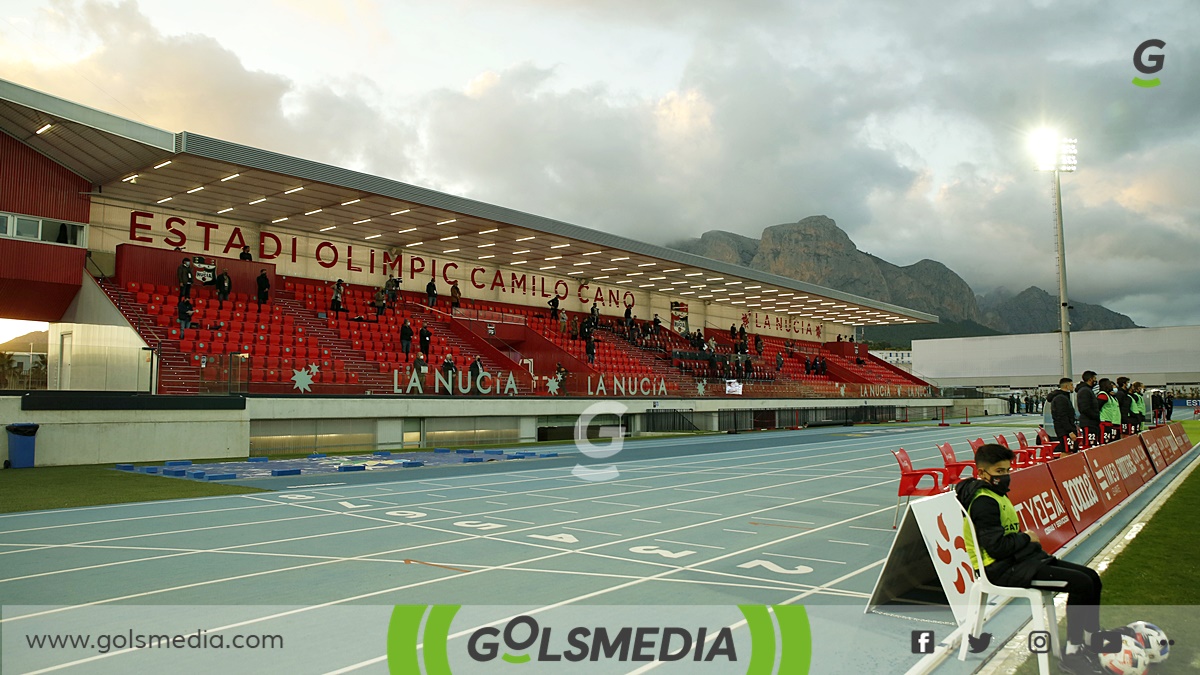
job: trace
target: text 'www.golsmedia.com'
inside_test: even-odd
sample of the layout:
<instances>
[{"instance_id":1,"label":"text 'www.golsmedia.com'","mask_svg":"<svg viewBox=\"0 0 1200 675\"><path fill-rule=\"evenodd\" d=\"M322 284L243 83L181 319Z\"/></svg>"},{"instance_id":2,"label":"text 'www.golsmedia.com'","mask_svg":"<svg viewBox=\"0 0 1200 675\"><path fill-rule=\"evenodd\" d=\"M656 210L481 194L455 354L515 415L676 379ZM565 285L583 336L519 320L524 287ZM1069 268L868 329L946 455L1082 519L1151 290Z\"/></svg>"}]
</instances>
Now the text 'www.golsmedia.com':
<instances>
[{"instance_id":1,"label":"text 'www.golsmedia.com'","mask_svg":"<svg viewBox=\"0 0 1200 675\"><path fill-rule=\"evenodd\" d=\"M92 634L26 634L25 639L29 649L83 649L106 653L128 649L282 649L285 643L281 635L238 635L209 634L202 629L189 634L144 634L128 631L124 633Z\"/></svg>"}]
</instances>

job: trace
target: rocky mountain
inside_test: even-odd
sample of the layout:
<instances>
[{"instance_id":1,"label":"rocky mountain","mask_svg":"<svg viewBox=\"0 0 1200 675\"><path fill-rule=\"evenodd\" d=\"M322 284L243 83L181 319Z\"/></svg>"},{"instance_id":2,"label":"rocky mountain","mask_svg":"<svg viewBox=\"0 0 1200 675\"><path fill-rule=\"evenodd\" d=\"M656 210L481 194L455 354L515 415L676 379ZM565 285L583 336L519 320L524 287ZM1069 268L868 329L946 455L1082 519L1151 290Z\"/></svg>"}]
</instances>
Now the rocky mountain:
<instances>
[{"instance_id":1,"label":"rocky mountain","mask_svg":"<svg viewBox=\"0 0 1200 675\"><path fill-rule=\"evenodd\" d=\"M983 324L1008 333L1033 333L1058 331L1060 326L1058 298L1042 289L1031 286L1015 296L1002 287L977 298L978 304L984 315ZM1070 315L1072 330L1099 330L1133 328L1138 326L1127 316L1098 305L1072 301Z\"/></svg>"},{"instance_id":2,"label":"rocky mountain","mask_svg":"<svg viewBox=\"0 0 1200 675\"><path fill-rule=\"evenodd\" d=\"M1002 289L979 297L960 276L941 263L926 259L904 267L859 250L847 234L826 216L811 216L798 222L765 228L759 240L723 231L709 231L698 237L670 245L679 250L771 273L938 315L953 333L964 336L1003 333L1028 333L1058 330L1057 298L1034 286L1016 295ZM1094 330L1136 327L1130 318L1097 305L1073 302L1072 320L1074 330ZM901 333L916 327L896 327Z\"/></svg>"}]
</instances>

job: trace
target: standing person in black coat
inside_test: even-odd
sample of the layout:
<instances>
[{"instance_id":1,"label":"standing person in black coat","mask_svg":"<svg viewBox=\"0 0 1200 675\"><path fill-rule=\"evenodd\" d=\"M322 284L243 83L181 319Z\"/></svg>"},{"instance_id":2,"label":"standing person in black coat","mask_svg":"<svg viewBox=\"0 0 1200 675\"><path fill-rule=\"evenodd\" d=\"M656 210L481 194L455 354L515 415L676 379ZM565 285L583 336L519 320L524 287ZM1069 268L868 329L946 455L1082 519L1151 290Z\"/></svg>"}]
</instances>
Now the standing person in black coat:
<instances>
[{"instance_id":1,"label":"standing person in black coat","mask_svg":"<svg viewBox=\"0 0 1200 675\"><path fill-rule=\"evenodd\" d=\"M243 261L253 261L253 256L250 248L248 245L243 247L242 251L239 256L239 259Z\"/></svg>"},{"instance_id":2,"label":"standing person in black coat","mask_svg":"<svg viewBox=\"0 0 1200 675\"><path fill-rule=\"evenodd\" d=\"M265 269L262 269L256 280L257 284L257 301L260 306L267 303L269 299L270 285L270 280Z\"/></svg>"},{"instance_id":3,"label":"standing person in black coat","mask_svg":"<svg viewBox=\"0 0 1200 675\"><path fill-rule=\"evenodd\" d=\"M547 303L550 310L550 314L549 316L552 321L557 321L559 317L559 309L560 301L556 294Z\"/></svg>"},{"instance_id":4,"label":"standing person in black coat","mask_svg":"<svg viewBox=\"0 0 1200 675\"><path fill-rule=\"evenodd\" d=\"M419 334L419 348L423 355L428 362L431 343L432 334L428 327L424 324L422 324Z\"/></svg>"},{"instance_id":5,"label":"standing person in black coat","mask_svg":"<svg viewBox=\"0 0 1200 675\"><path fill-rule=\"evenodd\" d=\"M1174 403L1174 392L1168 391L1164 393L1163 402L1165 414L1165 421L1171 421L1172 419Z\"/></svg>"},{"instance_id":6,"label":"standing person in black coat","mask_svg":"<svg viewBox=\"0 0 1200 675\"><path fill-rule=\"evenodd\" d=\"M181 298L190 298L190 292L194 279L194 274L191 265L190 259L184 258L177 270L177 280L179 287L179 294Z\"/></svg>"},{"instance_id":7,"label":"standing person in black coat","mask_svg":"<svg viewBox=\"0 0 1200 675\"><path fill-rule=\"evenodd\" d=\"M477 391L480 387L480 376L483 371L483 365L481 361L481 357L477 355L470 365L469 368L470 381L469 388L473 391Z\"/></svg>"},{"instance_id":8,"label":"standing person in black coat","mask_svg":"<svg viewBox=\"0 0 1200 675\"><path fill-rule=\"evenodd\" d=\"M193 313L193 308L189 298L183 296L180 300L177 306L177 313L180 326L180 340L184 338L186 330L191 327L191 320Z\"/></svg>"},{"instance_id":9,"label":"standing person in black coat","mask_svg":"<svg viewBox=\"0 0 1200 675\"><path fill-rule=\"evenodd\" d=\"M1117 385L1116 396L1121 417L1120 433L1122 437L1128 436L1131 432L1133 425L1133 414L1131 409L1132 397L1129 391L1130 378L1123 376L1117 378Z\"/></svg>"},{"instance_id":10,"label":"standing person in black coat","mask_svg":"<svg viewBox=\"0 0 1200 675\"><path fill-rule=\"evenodd\" d=\"M1083 373L1082 382L1076 386L1076 407L1079 417L1079 424L1087 440L1088 447L1094 447L1101 443L1100 426L1100 408L1093 388L1097 381L1097 374L1093 371L1088 370Z\"/></svg>"},{"instance_id":11,"label":"standing person in black coat","mask_svg":"<svg viewBox=\"0 0 1200 675\"><path fill-rule=\"evenodd\" d=\"M222 269L221 272L214 281L215 288L219 302L219 309L223 309L223 305L224 301L228 300L232 287L232 281L227 269Z\"/></svg>"},{"instance_id":12,"label":"standing person in black coat","mask_svg":"<svg viewBox=\"0 0 1200 675\"><path fill-rule=\"evenodd\" d=\"M589 364L594 364L596 355L596 346L595 339L589 334L586 339L586 346L585 351L587 358Z\"/></svg>"},{"instance_id":13,"label":"standing person in black coat","mask_svg":"<svg viewBox=\"0 0 1200 675\"><path fill-rule=\"evenodd\" d=\"M400 337L401 351L404 353L406 362L408 360L411 348L411 344L414 336L414 332L409 320L407 317L404 321L400 330Z\"/></svg>"},{"instance_id":14,"label":"standing person in black coat","mask_svg":"<svg viewBox=\"0 0 1200 675\"><path fill-rule=\"evenodd\" d=\"M736 343L738 335L736 325L731 324L729 331L730 339L731 342Z\"/></svg>"},{"instance_id":15,"label":"standing person in black coat","mask_svg":"<svg viewBox=\"0 0 1200 675\"><path fill-rule=\"evenodd\" d=\"M1070 377L1060 379L1059 389L1052 391L1047 397L1047 401L1050 405L1055 437L1059 439L1062 446L1061 453L1075 452L1076 430L1076 414L1072 403L1070 394L1074 389L1074 383Z\"/></svg>"},{"instance_id":16,"label":"standing person in black coat","mask_svg":"<svg viewBox=\"0 0 1200 675\"><path fill-rule=\"evenodd\" d=\"M435 279L432 276L426 287L427 299L427 303L429 307L435 307L438 293Z\"/></svg>"}]
</instances>

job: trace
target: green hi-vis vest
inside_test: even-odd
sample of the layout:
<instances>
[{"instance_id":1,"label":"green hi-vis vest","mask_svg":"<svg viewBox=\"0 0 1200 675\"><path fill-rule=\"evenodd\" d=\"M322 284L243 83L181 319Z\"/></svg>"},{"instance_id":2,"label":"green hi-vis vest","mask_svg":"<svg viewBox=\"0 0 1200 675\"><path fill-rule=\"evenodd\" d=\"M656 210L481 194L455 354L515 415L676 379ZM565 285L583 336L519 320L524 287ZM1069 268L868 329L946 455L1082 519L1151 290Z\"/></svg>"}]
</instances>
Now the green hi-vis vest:
<instances>
[{"instance_id":1,"label":"green hi-vis vest","mask_svg":"<svg viewBox=\"0 0 1200 675\"><path fill-rule=\"evenodd\" d=\"M1107 402L1101 408L1099 417L1101 422L1106 422L1112 424L1121 424L1121 415L1118 402L1115 394L1108 392L1106 394L1108 398Z\"/></svg>"},{"instance_id":2,"label":"green hi-vis vest","mask_svg":"<svg viewBox=\"0 0 1200 675\"><path fill-rule=\"evenodd\" d=\"M1145 414L1145 408L1144 401L1141 394L1137 393L1131 393L1131 413L1136 414Z\"/></svg>"},{"instance_id":3,"label":"green hi-vis vest","mask_svg":"<svg viewBox=\"0 0 1200 675\"><path fill-rule=\"evenodd\" d=\"M971 505L980 497L987 496L997 501L1000 509L1000 519L1006 535L1020 531L1020 524L1018 516L1012 503L1007 497L1001 496L986 489L982 489L972 498ZM974 569L979 568L970 524L964 519L964 535L967 551ZM983 552L983 567L991 565L995 560L984 548Z\"/></svg>"}]
</instances>

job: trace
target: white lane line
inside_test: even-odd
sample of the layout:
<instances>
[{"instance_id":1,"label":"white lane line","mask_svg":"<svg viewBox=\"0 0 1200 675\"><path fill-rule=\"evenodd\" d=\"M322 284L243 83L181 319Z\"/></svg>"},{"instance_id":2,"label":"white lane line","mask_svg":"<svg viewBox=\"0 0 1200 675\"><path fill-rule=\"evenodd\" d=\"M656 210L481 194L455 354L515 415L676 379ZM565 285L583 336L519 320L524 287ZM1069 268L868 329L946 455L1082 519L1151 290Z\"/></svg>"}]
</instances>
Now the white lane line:
<instances>
[{"instance_id":1,"label":"white lane line","mask_svg":"<svg viewBox=\"0 0 1200 675\"><path fill-rule=\"evenodd\" d=\"M431 493L427 493L426 492L427 496L438 498L447 498L446 495Z\"/></svg>"},{"instance_id":2,"label":"white lane line","mask_svg":"<svg viewBox=\"0 0 1200 675\"><path fill-rule=\"evenodd\" d=\"M764 520L780 522L784 522L798 524L814 525L816 523L809 521L790 520L786 519L769 517L759 516L755 516L756 520Z\"/></svg>"},{"instance_id":3,"label":"white lane line","mask_svg":"<svg viewBox=\"0 0 1200 675\"><path fill-rule=\"evenodd\" d=\"M789 555L766 552L762 552L761 555L771 557L776 557L821 562L835 564L847 564L845 561L841 561L813 558Z\"/></svg>"},{"instance_id":4,"label":"white lane line","mask_svg":"<svg viewBox=\"0 0 1200 675\"><path fill-rule=\"evenodd\" d=\"M783 497L767 495L749 494L742 496L752 497L772 499L789 501L793 498L790 497Z\"/></svg>"},{"instance_id":5,"label":"white lane line","mask_svg":"<svg viewBox=\"0 0 1200 675\"><path fill-rule=\"evenodd\" d=\"M881 505L876 504L856 502L852 502L829 500L821 500L825 503L845 505L849 505L871 507L878 507Z\"/></svg>"},{"instance_id":6,"label":"white lane line","mask_svg":"<svg viewBox=\"0 0 1200 675\"><path fill-rule=\"evenodd\" d=\"M431 511L435 511L453 514L456 515L462 515L462 512L454 511L445 509L437 508L429 506L419 505L419 509L420 508ZM418 508L415 506L411 508Z\"/></svg>"},{"instance_id":7,"label":"white lane line","mask_svg":"<svg viewBox=\"0 0 1200 675\"><path fill-rule=\"evenodd\" d=\"M700 515L721 516L722 514L718 513L698 511L685 509L667 508L668 511L680 512L696 514Z\"/></svg>"},{"instance_id":8,"label":"white lane line","mask_svg":"<svg viewBox=\"0 0 1200 675\"><path fill-rule=\"evenodd\" d=\"M640 508L640 505L631 504L614 502L603 501L597 500L592 500L593 503L599 504L620 506L630 508Z\"/></svg>"},{"instance_id":9,"label":"white lane line","mask_svg":"<svg viewBox=\"0 0 1200 675\"><path fill-rule=\"evenodd\" d=\"M496 520L504 521L527 525L535 525L536 523L521 520L504 518L495 516L491 516L490 518Z\"/></svg>"},{"instance_id":10,"label":"white lane line","mask_svg":"<svg viewBox=\"0 0 1200 675\"><path fill-rule=\"evenodd\" d=\"M508 491L488 488L476 487L468 487L467 489L487 492L494 493L498 493L502 494Z\"/></svg>"},{"instance_id":11,"label":"white lane line","mask_svg":"<svg viewBox=\"0 0 1200 675\"><path fill-rule=\"evenodd\" d=\"M706 490L686 488L672 488L678 491L692 492L712 494L720 494L719 491L710 490Z\"/></svg>"},{"instance_id":12,"label":"white lane line","mask_svg":"<svg viewBox=\"0 0 1200 675\"><path fill-rule=\"evenodd\" d=\"M886 528L868 527L864 526L850 526L850 529L877 531L893 534L895 533L895 530L890 529Z\"/></svg>"},{"instance_id":13,"label":"white lane line","mask_svg":"<svg viewBox=\"0 0 1200 675\"><path fill-rule=\"evenodd\" d=\"M560 509L553 509L553 511L557 512L573 514L577 514L580 512L570 510Z\"/></svg>"},{"instance_id":14,"label":"white lane line","mask_svg":"<svg viewBox=\"0 0 1200 675\"><path fill-rule=\"evenodd\" d=\"M645 519L633 518L630 520L641 522L655 524L661 524L661 521L647 520Z\"/></svg>"},{"instance_id":15,"label":"white lane line","mask_svg":"<svg viewBox=\"0 0 1200 675\"><path fill-rule=\"evenodd\" d=\"M735 533L749 534L753 535L757 535L757 532L741 530L731 529L723 529L723 531Z\"/></svg>"},{"instance_id":16,"label":"white lane line","mask_svg":"<svg viewBox=\"0 0 1200 675\"><path fill-rule=\"evenodd\" d=\"M570 501L571 498L554 495L542 494L539 492L526 492L524 493L513 493L516 494L522 494L526 496L541 497L551 499L566 501Z\"/></svg>"},{"instance_id":17,"label":"white lane line","mask_svg":"<svg viewBox=\"0 0 1200 675\"><path fill-rule=\"evenodd\" d=\"M654 541L662 543L667 543L688 546L693 546L718 550L726 550L725 547L698 544L667 539L656 538Z\"/></svg>"},{"instance_id":18,"label":"white lane line","mask_svg":"<svg viewBox=\"0 0 1200 675\"><path fill-rule=\"evenodd\" d=\"M494 501L485 501L485 503L495 505L507 506L507 503L500 502Z\"/></svg>"},{"instance_id":19,"label":"white lane line","mask_svg":"<svg viewBox=\"0 0 1200 675\"><path fill-rule=\"evenodd\" d=\"M853 542L838 540L826 540L832 543L836 543L841 544L861 546L870 546L870 544L857 542Z\"/></svg>"},{"instance_id":20,"label":"white lane line","mask_svg":"<svg viewBox=\"0 0 1200 675\"><path fill-rule=\"evenodd\" d=\"M624 535L607 532L592 530L582 528L572 527L564 527L561 529L591 533L596 534L619 537Z\"/></svg>"}]
</instances>

